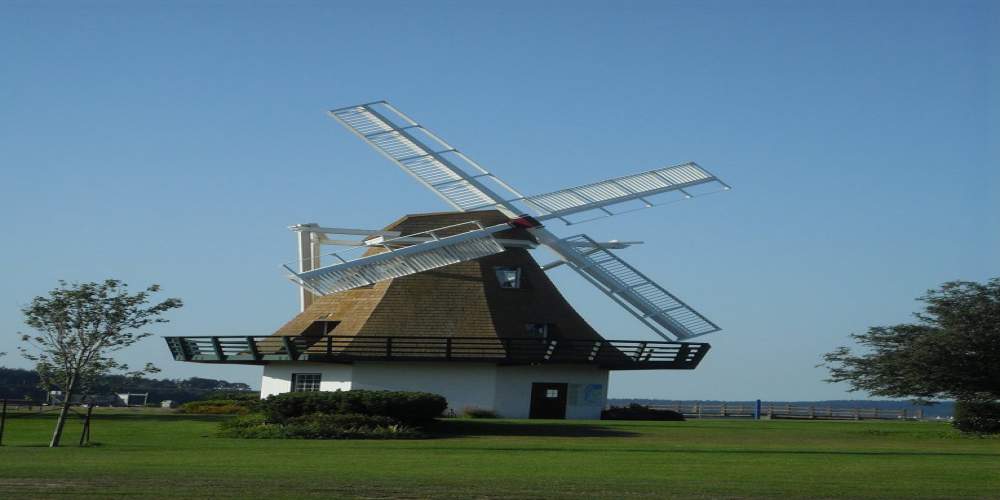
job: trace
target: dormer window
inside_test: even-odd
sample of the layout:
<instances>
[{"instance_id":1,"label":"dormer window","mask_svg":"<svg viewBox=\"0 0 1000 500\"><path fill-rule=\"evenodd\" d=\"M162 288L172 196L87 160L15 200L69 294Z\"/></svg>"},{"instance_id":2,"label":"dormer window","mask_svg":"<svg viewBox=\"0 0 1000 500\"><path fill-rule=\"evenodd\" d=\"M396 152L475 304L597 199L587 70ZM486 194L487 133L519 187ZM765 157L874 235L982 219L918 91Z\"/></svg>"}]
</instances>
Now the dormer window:
<instances>
[{"instance_id":1,"label":"dormer window","mask_svg":"<svg viewBox=\"0 0 1000 500\"><path fill-rule=\"evenodd\" d=\"M320 336L329 335L336 327L341 322L337 321L318 320L312 322L302 333L303 336Z\"/></svg>"},{"instance_id":2,"label":"dormer window","mask_svg":"<svg viewBox=\"0 0 1000 500\"><path fill-rule=\"evenodd\" d=\"M528 336L540 338L544 339L548 338L549 332L549 325L544 323L527 323L526 328Z\"/></svg>"},{"instance_id":3,"label":"dormer window","mask_svg":"<svg viewBox=\"0 0 1000 500\"><path fill-rule=\"evenodd\" d=\"M521 269L518 267L496 267L495 270L496 275L500 288L509 289L517 289L521 288Z\"/></svg>"}]
</instances>

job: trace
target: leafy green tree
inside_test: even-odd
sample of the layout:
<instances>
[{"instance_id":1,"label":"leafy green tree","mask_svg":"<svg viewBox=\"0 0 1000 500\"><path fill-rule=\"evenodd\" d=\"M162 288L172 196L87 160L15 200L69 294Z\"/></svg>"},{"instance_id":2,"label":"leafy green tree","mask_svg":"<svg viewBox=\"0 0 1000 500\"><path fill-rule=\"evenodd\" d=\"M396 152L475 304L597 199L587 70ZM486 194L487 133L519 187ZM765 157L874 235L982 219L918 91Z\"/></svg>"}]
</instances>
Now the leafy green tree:
<instances>
[{"instance_id":1,"label":"leafy green tree","mask_svg":"<svg viewBox=\"0 0 1000 500\"><path fill-rule=\"evenodd\" d=\"M863 353L856 353L847 347L841 347L823 356L830 373L829 382L847 382L853 391L865 391L873 395L889 397L908 397L920 400L952 398L961 401L978 402L1000 400L1000 278L995 278L985 283L956 281L943 284L939 289L931 290L918 299L925 304L923 312L915 314L917 321L913 323L872 327L865 333L850 336L865 349Z\"/></svg>"},{"instance_id":2,"label":"leafy green tree","mask_svg":"<svg viewBox=\"0 0 1000 500\"><path fill-rule=\"evenodd\" d=\"M153 285L137 293L130 293L127 284L117 280L107 280L101 283L94 282L69 284L62 282L46 296L35 297L29 305L22 309L25 316L25 323L35 331L34 335L22 334L23 345L19 348L26 359L34 361L43 386L48 387L57 386L64 392L62 406L50 444L51 447L58 447L73 395L86 394L89 386L100 376L116 370L127 371L129 366L118 362L112 357L115 353L153 334L139 331L150 324L167 322L161 316L165 311L183 306L180 299L172 298L150 305L151 295L159 291L159 285ZM135 375L159 371L148 363L144 369L129 373Z\"/></svg>"}]
</instances>

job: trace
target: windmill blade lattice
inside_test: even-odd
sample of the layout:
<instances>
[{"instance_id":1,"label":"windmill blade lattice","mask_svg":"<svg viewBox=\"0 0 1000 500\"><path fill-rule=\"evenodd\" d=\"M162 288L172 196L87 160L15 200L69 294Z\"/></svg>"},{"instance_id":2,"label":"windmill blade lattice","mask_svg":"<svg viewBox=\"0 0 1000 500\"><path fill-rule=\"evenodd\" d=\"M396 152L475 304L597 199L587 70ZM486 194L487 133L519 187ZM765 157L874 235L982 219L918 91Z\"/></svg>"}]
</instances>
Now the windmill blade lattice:
<instances>
[{"instance_id":1,"label":"windmill blade lattice","mask_svg":"<svg viewBox=\"0 0 1000 500\"><path fill-rule=\"evenodd\" d=\"M518 209L506 202L506 198L521 198L522 196L478 164L438 137L384 101L333 110L329 113L346 127L434 192L459 211L469 211L503 207L507 208L511 215L516 215ZM496 186L500 193L486 185L487 180Z\"/></svg>"},{"instance_id":2,"label":"windmill blade lattice","mask_svg":"<svg viewBox=\"0 0 1000 500\"><path fill-rule=\"evenodd\" d=\"M479 221L475 221L387 240L373 248L382 248L383 252L348 260L340 253L331 254L339 263L307 271L299 272L289 265L284 266L291 274L291 278L305 288L320 295L324 295L369 285L382 281L414 274L499 253L505 250L502 244L494 238L492 234L511 228L506 224L483 228ZM431 236L431 241L405 245L401 248L395 247L394 240L411 240L415 236ZM449 236L440 236L457 231L460 233Z\"/></svg>"},{"instance_id":3,"label":"windmill blade lattice","mask_svg":"<svg viewBox=\"0 0 1000 500\"><path fill-rule=\"evenodd\" d=\"M537 219L559 218L567 222L564 217L573 214L597 210L604 214L587 220L617 215L609 209L631 201L641 201L644 206L638 208L647 208L664 204L651 200L651 196L677 191L688 197L694 196L686 188L713 183L724 191L730 187L694 162L653 170L544 194L529 196L522 201L539 212Z\"/></svg>"},{"instance_id":4,"label":"windmill blade lattice","mask_svg":"<svg viewBox=\"0 0 1000 500\"><path fill-rule=\"evenodd\" d=\"M662 337L672 341L668 333L682 340L719 331L719 327L606 248L602 248L591 238L582 234L555 241L545 241L546 245L552 248L565 260L568 265L622 306Z\"/></svg>"}]
</instances>

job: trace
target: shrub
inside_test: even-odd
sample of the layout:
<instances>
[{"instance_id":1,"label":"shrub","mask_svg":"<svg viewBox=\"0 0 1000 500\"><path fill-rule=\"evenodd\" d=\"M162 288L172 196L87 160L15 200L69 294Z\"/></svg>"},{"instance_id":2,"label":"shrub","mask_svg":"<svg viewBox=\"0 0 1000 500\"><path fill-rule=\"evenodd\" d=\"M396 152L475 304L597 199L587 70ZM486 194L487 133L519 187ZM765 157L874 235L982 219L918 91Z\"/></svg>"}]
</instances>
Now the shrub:
<instances>
[{"instance_id":1,"label":"shrub","mask_svg":"<svg viewBox=\"0 0 1000 500\"><path fill-rule=\"evenodd\" d=\"M258 414L248 415L235 418L222 424L220 435L228 437L263 439L280 438L303 439L350 439L354 438L383 439L416 438L423 436L416 430L388 417L353 414L321 414L317 413L288 419L285 423L270 423L264 415Z\"/></svg>"},{"instance_id":2,"label":"shrub","mask_svg":"<svg viewBox=\"0 0 1000 500\"><path fill-rule=\"evenodd\" d=\"M317 413L329 415L344 414L355 414L388 417L406 424L417 424L427 422L441 415L447 406L446 398L434 394L419 392L353 390L330 392L295 392L273 395L262 401L261 410L266 415L269 422L283 423L293 418Z\"/></svg>"},{"instance_id":3,"label":"shrub","mask_svg":"<svg viewBox=\"0 0 1000 500\"><path fill-rule=\"evenodd\" d=\"M312 414L289 419L285 425L287 436L293 438L316 439L375 438L384 438L415 437L419 435L415 430L389 417L354 414Z\"/></svg>"},{"instance_id":4,"label":"shrub","mask_svg":"<svg viewBox=\"0 0 1000 500\"><path fill-rule=\"evenodd\" d=\"M219 400L232 400L239 401L256 402L260 400L260 391L224 391L214 391L203 395L194 401Z\"/></svg>"},{"instance_id":5,"label":"shrub","mask_svg":"<svg viewBox=\"0 0 1000 500\"><path fill-rule=\"evenodd\" d=\"M626 407L612 407L601 412L601 420L639 420L662 421L685 421L683 414L671 410L659 409L654 409L646 406L633 403Z\"/></svg>"},{"instance_id":6,"label":"shrub","mask_svg":"<svg viewBox=\"0 0 1000 500\"><path fill-rule=\"evenodd\" d=\"M498 414L492 410L480 408L472 406L468 406L463 409L463 416L469 418L498 418Z\"/></svg>"},{"instance_id":7,"label":"shrub","mask_svg":"<svg viewBox=\"0 0 1000 500\"><path fill-rule=\"evenodd\" d=\"M284 425L268 423L265 416L261 414L248 414L224 421L220 425L220 435L228 437L264 439L273 438L283 438L288 437Z\"/></svg>"},{"instance_id":8,"label":"shrub","mask_svg":"<svg viewBox=\"0 0 1000 500\"><path fill-rule=\"evenodd\" d=\"M182 404L179 411L183 413L208 414L237 414L242 415L252 412L253 406L240 401L230 400L209 400L205 401L194 401Z\"/></svg>"},{"instance_id":9,"label":"shrub","mask_svg":"<svg viewBox=\"0 0 1000 500\"><path fill-rule=\"evenodd\" d=\"M966 433L993 434L1000 433L1000 401L958 401L955 406L953 426L959 430Z\"/></svg>"}]
</instances>

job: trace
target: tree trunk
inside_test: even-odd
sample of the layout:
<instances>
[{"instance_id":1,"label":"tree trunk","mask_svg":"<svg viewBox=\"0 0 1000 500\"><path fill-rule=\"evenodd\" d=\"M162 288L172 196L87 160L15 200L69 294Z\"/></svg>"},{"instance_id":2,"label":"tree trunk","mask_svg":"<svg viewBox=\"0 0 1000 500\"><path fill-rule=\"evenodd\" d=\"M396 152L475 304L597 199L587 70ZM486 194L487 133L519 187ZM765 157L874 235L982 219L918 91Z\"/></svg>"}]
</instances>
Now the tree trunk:
<instances>
[{"instance_id":1,"label":"tree trunk","mask_svg":"<svg viewBox=\"0 0 1000 500\"><path fill-rule=\"evenodd\" d=\"M62 406L50 444L50 447L58 447L61 439L63 430L70 407L71 398L76 388L77 376L73 375L64 394L64 400Z\"/></svg>"}]
</instances>

